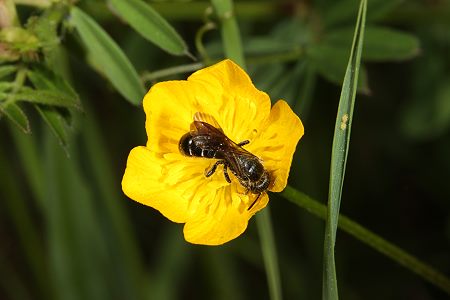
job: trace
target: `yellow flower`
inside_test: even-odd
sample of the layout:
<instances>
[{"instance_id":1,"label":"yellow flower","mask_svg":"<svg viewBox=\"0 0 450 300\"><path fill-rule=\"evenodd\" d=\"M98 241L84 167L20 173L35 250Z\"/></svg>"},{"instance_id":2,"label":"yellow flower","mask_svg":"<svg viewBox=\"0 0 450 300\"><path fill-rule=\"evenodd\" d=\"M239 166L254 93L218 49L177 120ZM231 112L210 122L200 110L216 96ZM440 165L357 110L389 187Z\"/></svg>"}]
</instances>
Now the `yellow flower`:
<instances>
[{"instance_id":1,"label":"yellow flower","mask_svg":"<svg viewBox=\"0 0 450 300\"><path fill-rule=\"evenodd\" d=\"M244 232L251 217L268 204L268 193L262 193L255 203L258 194L249 193L239 182L237 177L230 171L231 184L225 179L223 167L219 166L213 176L205 177L205 170L210 170L217 159L182 155L179 148L180 138L190 131L194 116L200 113L213 117L228 138L237 143L247 140L251 143L241 147L259 158L270 175L271 181L268 191L281 192L286 186L293 154L297 144L304 131L301 121L292 111L285 101L279 100L272 108L269 96L265 93L256 89L247 74L237 65L230 60L225 60L219 63L196 72L185 81L170 81L158 83L151 88L144 98L143 102L146 118L147 145L134 148L130 153L122 183L123 192L132 199L156 209L173 222L184 223L184 236L187 241L196 244L219 245L234 239Z\"/></svg>"}]
</instances>

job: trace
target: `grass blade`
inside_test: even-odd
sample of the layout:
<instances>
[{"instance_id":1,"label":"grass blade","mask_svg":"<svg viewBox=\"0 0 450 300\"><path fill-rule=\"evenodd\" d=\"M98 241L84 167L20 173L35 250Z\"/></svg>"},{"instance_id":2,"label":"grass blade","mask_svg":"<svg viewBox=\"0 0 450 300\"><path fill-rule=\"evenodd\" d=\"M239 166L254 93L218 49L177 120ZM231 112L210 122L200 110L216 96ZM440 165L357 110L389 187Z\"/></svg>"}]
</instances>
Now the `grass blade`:
<instances>
[{"instance_id":1,"label":"grass blade","mask_svg":"<svg viewBox=\"0 0 450 300\"><path fill-rule=\"evenodd\" d=\"M92 62L94 62L97 69L101 71L104 76L109 79L112 84L121 95L133 104L138 105L144 96L145 90L135 69L118 45L114 41L91 17L75 6L71 11L72 20L87 50Z\"/></svg>"},{"instance_id":2,"label":"grass blade","mask_svg":"<svg viewBox=\"0 0 450 300\"><path fill-rule=\"evenodd\" d=\"M116 13L120 16L143 37L169 53L176 55L185 55L192 56L189 52L186 44L171 25L163 18L149 5L143 1L139 0L109 0L114 8Z\"/></svg>"},{"instance_id":3,"label":"grass blade","mask_svg":"<svg viewBox=\"0 0 450 300\"><path fill-rule=\"evenodd\" d=\"M358 223L343 215L339 215L339 220L338 227L375 250L390 258L407 269L415 273L425 280L444 291L450 295L450 279L443 274L424 262L397 246L384 239L380 236L367 229ZM307 195L287 185L285 190L280 194L286 199L305 209L310 213L322 219L326 220L327 216L327 207L318 201L313 199Z\"/></svg>"},{"instance_id":4,"label":"grass blade","mask_svg":"<svg viewBox=\"0 0 450 300\"><path fill-rule=\"evenodd\" d=\"M21 260L25 263L27 270L31 276L33 284L27 284L26 287L32 289L34 293L38 293L43 298L48 298L50 294L48 283L48 273L45 264L45 260L46 256L43 243L40 238L39 227L32 213L33 207L25 196L22 182L15 180L19 176L7 154L0 149L0 177L2 180L3 186L0 192L1 205L7 219L13 225L15 234L18 242L18 246L17 250L20 250ZM25 136L25 134L10 126L11 132L15 135ZM4 279L8 278L8 281L12 281L9 274L1 278ZM3 256L6 262L8 256ZM8 239L6 243L12 242ZM21 289L25 290L25 286ZM26 280L25 281L20 284L24 284Z\"/></svg>"},{"instance_id":5,"label":"grass blade","mask_svg":"<svg viewBox=\"0 0 450 300\"><path fill-rule=\"evenodd\" d=\"M125 205L118 180L114 175L114 170L112 166L113 159L111 158L97 124L89 104L86 104L87 117L81 131L81 138L87 154L82 157L91 164L96 167L92 168L93 183L98 190L98 201L102 206L104 222L108 222L108 226L106 232L107 240L111 246L109 252L114 262L114 268L117 270L115 279L122 284L118 286L123 294L123 299L144 299L142 286L148 279L143 267L142 258L136 243L137 239L134 233L125 209Z\"/></svg>"},{"instance_id":6,"label":"grass blade","mask_svg":"<svg viewBox=\"0 0 450 300\"><path fill-rule=\"evenodd\" d=\"M326 226L325 230L324 253L323 280L322 293L324 299L338 299L338 295L334 252L336 233L338 222L340 204L350 137L350 131L358 81L359 68L360 64L363 45L367 2L364 0L361 0L350 57L343 83L335 127L332 152L330 175L329 195Z\"/></svg>"}]
</instances>

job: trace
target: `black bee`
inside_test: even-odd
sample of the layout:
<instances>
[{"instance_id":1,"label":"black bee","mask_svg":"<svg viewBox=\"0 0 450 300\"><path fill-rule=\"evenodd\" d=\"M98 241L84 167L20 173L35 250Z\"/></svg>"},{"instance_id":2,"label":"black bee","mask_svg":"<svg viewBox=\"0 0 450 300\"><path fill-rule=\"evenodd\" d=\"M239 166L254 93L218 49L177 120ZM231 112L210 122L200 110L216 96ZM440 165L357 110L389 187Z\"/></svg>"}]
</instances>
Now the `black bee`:
<instances>
[{"instance_id":1,"label":"black bee","mask_svg":"<svg viewBox=\"0 0 450 300\"><path fill-rule=\"evenodd\" d=\"M182 154L190 156L218 159L210 169L205 171L205 176L209 177L213 175L219 165L223 165L224 178L227 182L232 183L228 172L228 168L233 173L240 183L247 191L258 195L254 201L249 207L248 210L252 208L262 194L268 190L271 182L271 177L268 171L264 167L260 159L242 147L250 142L247 140L237 143L228 138L212 116L197 112L194 116L194 121L191 125L190 131L182 136L179 142L179 149Z\"/></svg>"}]
</instances>

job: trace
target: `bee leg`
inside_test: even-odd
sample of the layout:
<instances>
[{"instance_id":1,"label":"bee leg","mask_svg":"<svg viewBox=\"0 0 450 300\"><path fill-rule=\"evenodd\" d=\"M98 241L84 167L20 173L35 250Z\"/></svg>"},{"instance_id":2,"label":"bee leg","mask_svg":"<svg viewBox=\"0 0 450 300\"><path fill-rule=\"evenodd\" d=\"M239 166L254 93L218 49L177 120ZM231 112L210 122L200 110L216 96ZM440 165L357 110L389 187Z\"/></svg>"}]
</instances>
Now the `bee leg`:
<instances>
[{"instance_id":1,"label":"bee leg","mask_svg":"<svg viewBox=\"0 0 450 300\"><path fill-rule=\"evenodd\" d=\"M245 140L241 142L237 144L237 145L241 147L250 143L250 141L249 140Z\"/></svg>"},{"instance_id":2,"label":"bee leg","mask_svg":"<svg viewBox=\"0 0 450 300\"><path fill-rule=\"evenodd\" d=\"M228 183L231 183L231 180L228 173L228 164L226 163L224 163L224 176L225 178Z\"/></svg>"},{"instance_id":3,"label":"bee leg","mask_svg":"<svg viewBox=\"0 0 450 300\"><path fill-rule=\"evenodd\" d=\"M213 165L209 171L206 171L205 169L205 176L208 177L212 176L215 172L217 168L220 164L224 164L225 166L225 162L224 160L220 160L218 161Z\"/></svg>"},{"instance_id":4,"label":"bee leg","mask_svg":"<svg viewBox=\"0 0 450 300\"><path fill-rule=\"evenodd\" d=\"M247 210L250 211L252 207L256 204L257 201L260 197L262 193L259 193L255 200L253 202L249 207Z\"/></svg>"}]
</instances>

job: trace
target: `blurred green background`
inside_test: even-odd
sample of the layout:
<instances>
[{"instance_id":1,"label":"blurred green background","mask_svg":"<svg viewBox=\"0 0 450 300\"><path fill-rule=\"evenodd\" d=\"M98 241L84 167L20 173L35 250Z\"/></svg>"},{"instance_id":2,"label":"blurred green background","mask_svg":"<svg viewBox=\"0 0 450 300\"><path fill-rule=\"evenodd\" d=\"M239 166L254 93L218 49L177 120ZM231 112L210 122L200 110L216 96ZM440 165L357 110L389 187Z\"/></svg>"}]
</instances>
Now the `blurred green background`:
<instances>
[{"instance_id":1,"label":"blurred green background","mask_svg":"<svg viewBox=\"0 0 450 300\"><path fill-rule=\"evenodd\" d=\"M270 299L257 229L253 218L242 236L218 248L187 244L182 237L182 225L171 223L154 210L126 198L122 193L120 184L129 151L135 146L145 144L144 114L139 99L129 99L114 81L86 42L83 30L69 9L72 4L62 1L51 7L48 0L16 7L20 23L5 25L12 1L0 1L0 213L0 299ZM363 65L356 105L341 208L341 212L448 275L450 270L450 2L443 0L387 1L371 0L368 5ZM332 139L341 85L347 63L359 0L327 1L235 1L235 13L239 23L249 72L256 86L270 95L272 100L285 99L302 119L306 132L297 148L289 179L290 185L323 203L327 200ZM124 22L114 5L101 1L79 1L75 5L99 24L117 43L136 70L146 89L159 80L184 79L199 67L223 58L220 29L202 30L205 24L221 25L207 1L146 1L178 32L197 61L185 55L174 55L162 50ZM321 299L324 222L278 195L270 194L270 205L280 268L284 299ZM339 291L342 299L449 299L447 294L345 233L338 231L336 249ZM21 23L23 32L7 31L8 27L18 28Z\"/></svg>"}]
</instances>

